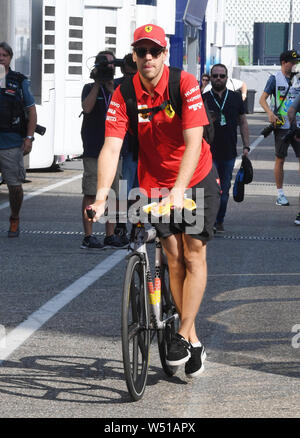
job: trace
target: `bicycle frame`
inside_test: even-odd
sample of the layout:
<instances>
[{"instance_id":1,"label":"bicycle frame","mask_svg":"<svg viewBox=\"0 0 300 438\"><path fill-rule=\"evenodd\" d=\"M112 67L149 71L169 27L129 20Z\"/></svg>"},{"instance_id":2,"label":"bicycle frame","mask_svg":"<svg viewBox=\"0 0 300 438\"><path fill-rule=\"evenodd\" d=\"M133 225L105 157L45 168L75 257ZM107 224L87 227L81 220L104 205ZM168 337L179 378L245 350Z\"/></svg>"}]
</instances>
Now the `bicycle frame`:
<instances>
[{"instance_id":1,"label":"bicycle frame","mask_svg":"<svg viewBox=\"0 0 300 438\"><path fill-rule=\"evenodd\" d=\"M135 230L134 243L134 253L138 254L143 263L144 284L147 285L148 294L145 294L145 299L149 299L150 308L152 315L152 322L154 327L149 326L147 329L151 329L160 330L165 328L166 324L180 317L177 313L163 320L162 317L162 306L161 283L161 268L164 256L162 246L159 238L156 235L155 242L155 270L154 281L152 280L152 276L149 259L146 246L147 246L147 231L142 223L138 223Z\"/></svg>"}]
</instances>

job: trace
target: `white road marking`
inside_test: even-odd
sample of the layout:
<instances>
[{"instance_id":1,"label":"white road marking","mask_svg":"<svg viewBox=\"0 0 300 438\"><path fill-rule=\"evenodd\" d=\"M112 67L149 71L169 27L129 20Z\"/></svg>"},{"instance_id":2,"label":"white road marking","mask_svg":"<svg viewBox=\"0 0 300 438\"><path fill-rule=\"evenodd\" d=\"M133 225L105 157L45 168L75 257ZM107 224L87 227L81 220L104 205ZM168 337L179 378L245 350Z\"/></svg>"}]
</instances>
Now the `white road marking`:
<instances>
[{"instance_id":1,"label":"white road marking","mask_svg":"<svg viewBox=\"0 0 300 438\"><path fill-rule=\"evenodd\" d=\"M263 141L265 137L263 135L259 135L261 136L257 137L255 141L249 145L250 149L249 154L253 152L259 144ZM234 169L238 169L240 167L242 160L242 155L236 159L236 160L235 164Z\"/></svg>"},{"instance_id":2,"label":"white road marking","mask_svg":"<svg viewBox=\"0 0 300 438\"><path fill-rule=\"evenodd\" d=\"M67 184L72 183L72 182L82 178L82 173L80 174L75 176L71 178L62 180L59 182L49 186L40 189L34 192L30 193L29 193L25 196L24 197L23 202L37 196L50 191ZM0 205L0 210L2 210L9 207L9 201L4 203Z\"/></svg>"},{"instance_id":3,"label":"white road marking","mask_svg":"<svg viewBox=\"0 0 300 438\"><path fill-rule=\"evenodd\" d=\"M27 320L22 323L17 327L9 332L2 341L0 349L0 365L18 348L31 336L47 322L51 318L70 302L77 297L96 281L117 265L120 261L126 257L128 251L118 250L99 264L93 269L55 296L35 312L30 315Z\"/></svg>"}]
</instances>

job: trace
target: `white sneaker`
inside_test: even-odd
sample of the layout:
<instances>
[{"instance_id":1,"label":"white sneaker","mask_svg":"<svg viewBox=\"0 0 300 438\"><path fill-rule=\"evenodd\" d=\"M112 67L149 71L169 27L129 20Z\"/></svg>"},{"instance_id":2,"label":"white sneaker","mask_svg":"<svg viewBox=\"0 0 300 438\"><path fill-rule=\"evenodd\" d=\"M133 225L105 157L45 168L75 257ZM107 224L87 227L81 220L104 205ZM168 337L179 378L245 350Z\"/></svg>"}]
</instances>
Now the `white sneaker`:
<instances>
[{"instance_id":1,"label":"white sneaker","mask_svg":"<svg viewBox=\"0 0 300 438\"><path fill-rule=\"evenodd\" d=\"M294 222L295 225L300 225L300 212L299 212Z\"/></svg>"},{"instance_id":2,"label":"white sneaker","mask_svg":"<svg viewBox=\"0 0 300 438\"><path fill-rule=\"evenodd\" d=\"M276 203L276 205L283 206L289 206L289 203L287 199L284 194L282 194L278 196Z\"/></svg>"}]
</instances>

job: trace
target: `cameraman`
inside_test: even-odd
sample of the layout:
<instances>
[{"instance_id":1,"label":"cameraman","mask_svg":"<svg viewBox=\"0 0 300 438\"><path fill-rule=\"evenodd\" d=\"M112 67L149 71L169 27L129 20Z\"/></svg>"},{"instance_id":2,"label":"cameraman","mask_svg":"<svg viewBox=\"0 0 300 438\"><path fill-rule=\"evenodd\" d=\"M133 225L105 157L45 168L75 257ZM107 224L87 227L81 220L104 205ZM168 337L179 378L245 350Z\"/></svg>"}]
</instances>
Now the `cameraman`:
<instances>
[{"instance_id":1,"label":"cameraman","mask_svg":"<svg viewBox=\"0 0 300 438\"><path fill-rule=\"evenodd\" d=\"M298 127L296 121L297 119L295 114L300 113L300 93L297 98L295 100L290 107L288 111L288 116L291 127L295 127L294 133L294 140L298 142L299 145L300 143L300 122L298 119ZM299 195L299 211L297 216L294 222L296 226L297 225L300 225L300 193ZM300 172L300 159L299 161L299 174Z\"/></svg>"},{"instance_id":2,"label":"cameraman","mask_svg":"<svg viewBox=\"0 0 300 438\"><path fill-rule=\"evenodd\" d=\"M105 122L107 113L114 90L114 81L115 67L113 63L107 65L107 62L113 62L115 58L114 54L109 51L100 51L96 58L95 67L91 73L91 78L94 82L85 85L82 92L82 106L84 117L82 125L81 133L83 144L83 164L84 170L82 184L83 197L82 204L82 217L85 236L81 245L81 249L96 248L102 248L105 246L120 247L124 246L120 237L114 234L115 224L106 221L106 236L103 243L96 237L92 235L92 229L93 223L89 221L84 213L87 206L94 203L97 189L97 164L100 151L104 143L105 133ZM118 199L118 194L121 162L119 166L112 188L115 192Z\"/></svg>"},{"instance_id":3,"label":"cameraman","mask_svg":"<svg viewBox=\"0 0 300 438\"><path fill-rule=\"evenodd\" d=\"M300 59L300 55L294 50L289 50L280 55L281 70L274 75L271 75L260 98L260 104L268 115L270 123L274 125L275 147L275 165L274 170L275 178L278 194L276 205L288 207L289 203L283 192L284 169L283 168L289 145L291 144L294 150L296 157L300 158L300 143L295 141L294 139L289 142L283 140L289 130L290 124L287 115L287 110L299 92L300 86L300 81L299 77L294 77L293 69ZM268 96L274 96L275 102L274 110L271 110L267 102Z\"/></svg>"}]
</instances>

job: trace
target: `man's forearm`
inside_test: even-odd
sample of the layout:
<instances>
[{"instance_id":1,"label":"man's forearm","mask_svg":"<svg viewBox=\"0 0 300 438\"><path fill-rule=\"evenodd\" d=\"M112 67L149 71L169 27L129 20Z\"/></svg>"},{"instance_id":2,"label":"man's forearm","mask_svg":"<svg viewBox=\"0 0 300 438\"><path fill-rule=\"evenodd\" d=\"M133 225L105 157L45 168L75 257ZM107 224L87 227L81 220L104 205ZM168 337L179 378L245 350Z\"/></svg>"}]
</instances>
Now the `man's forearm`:
<instances>
[{"instance_id":1,"label":"man's forearm","mask_svg":"<svg viewBox=\"0 0 300 438\"><path fill-rule=\"evenodd\" d=\"M266 95L268 94L264 92L261 97L259 101L259 102L261 106L267 114L273 113L269 106L267 102L267 97L268 99L269 95Z\"/></svg>"},{"instance_id":2,"label":"man's forearm","mask_svg":"<svg viewBox=\"0 0 300 438\"><path fill-rule=\"evenodd\" d=\"M95 105L99 92L100 88L100 84L96 82L95 82L88 96L83 100L82 104L82 108L84 113L89 114L93 109Z\"/></svg>"},{"instance_id":3,"label":"man's forearm","mask_svg":"<svg viewBox=\"0 0 300 438\"><path fill-rule=\"evenodd\" d=\"M245 82L244 81L241 88L241 92L243 101L247 98L247 90L248 92L247 86Z\"/></svg>"},{"instance_id":4,"label":"man's forearm","mask_svg":"<svg viewBox=\"0 0 300 438\"><path fill-rule=\"evenodd\" d=\"M241 117L240 128L240 130L242 141L244 148L249 148L250 141L249 132L249 128L246 116L242 116L244 117Z\"/></svg>"},{"instance_id":5,"label":"man's forearm","mask_svg":"<svg viewBox=\"0 0 300 438\"><path fill-rule=\"evenodd\" d=\"M28 117L27 132L27 136L33 136L36 128L37 122L37 117L36 108L37 107L33 106L28 109Z\"/></svg>"},{"instance_id":6,"label":"man's forearm","mask_svg":"<svg viewBox=\"0 0 300 438\"><path fill-rule=\"evenodd\" d=\"M98 159L98 175L97 190L96 201L106 201L108 195L116 173L118 165L121 147L122 147L122 139L114 139L114 145L113 147L109 137L105 142Z\"/></svg>"}]
</instances>

